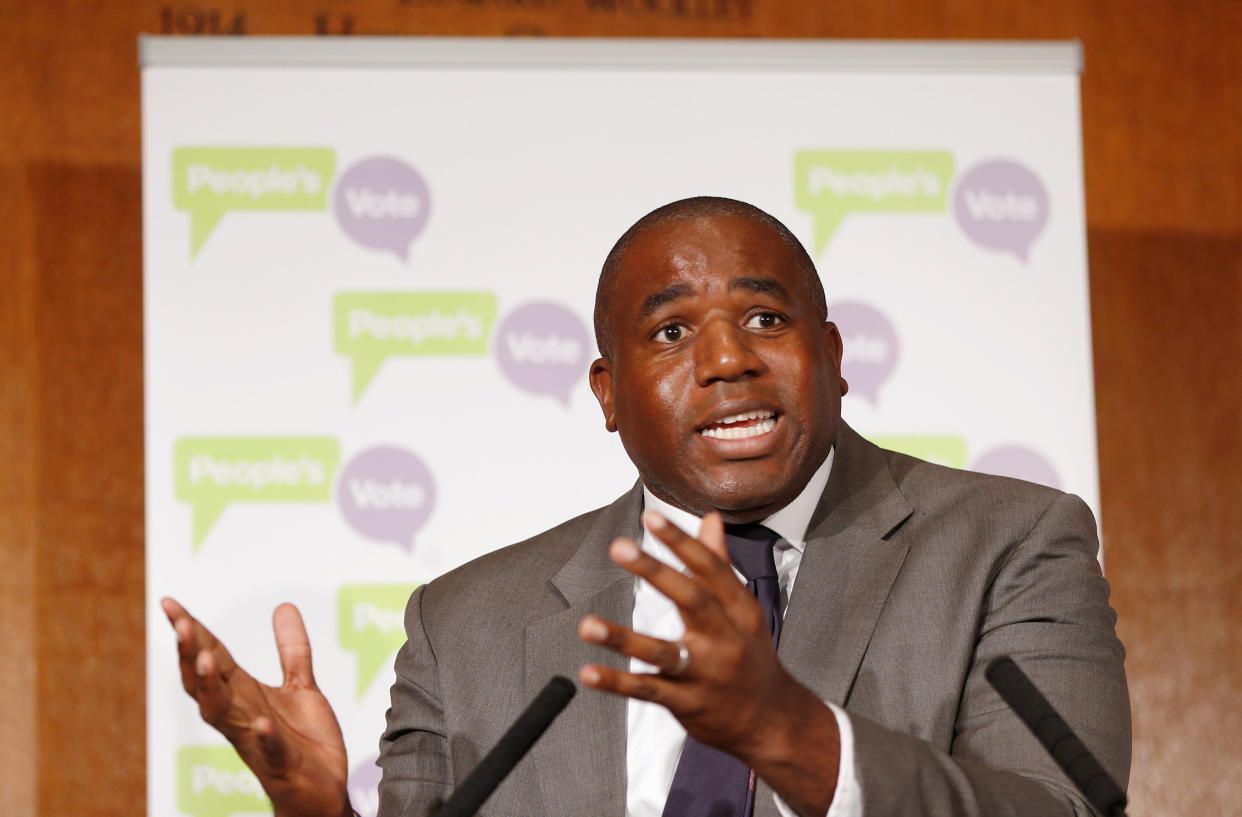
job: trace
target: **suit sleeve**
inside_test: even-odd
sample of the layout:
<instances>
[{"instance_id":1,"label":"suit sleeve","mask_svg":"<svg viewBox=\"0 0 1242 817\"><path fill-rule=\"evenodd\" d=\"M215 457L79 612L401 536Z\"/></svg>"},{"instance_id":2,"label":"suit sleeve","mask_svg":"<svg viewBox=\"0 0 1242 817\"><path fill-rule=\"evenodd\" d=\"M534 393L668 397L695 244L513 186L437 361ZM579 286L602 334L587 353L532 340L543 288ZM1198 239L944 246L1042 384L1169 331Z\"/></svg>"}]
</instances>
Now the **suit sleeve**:
<instances>
[{"instance_id":1,"label":"suit sleeve","mask_svg":"<svg viewBox=\"0 0 1242 817\"><path fill-rule=\"evenodd\" d=\"M452 791L452 776L436 658L423 626L422 615L423 587L419 587L410 597L405 614L406 644L400 649L395 663L396 679L391 691L391 705L386 715L387 725L381 738L378 765L384 770L379 789L379 816L384 817L420 817L431 814Z\"/></svg>"},{"instance_id":2,"label":"suit sleeve","mask_svg":"<svg viewBox=\"0 0 1242 817\"><path fill-rule=\"evenodd\" d=\"M1095 813L1034 737L987 683L983 673L990 660L1009 654L1043 692L1121 787L1127 786L1131 746L1129 701L1123 666L1124 651L1114 632L1115 614L1108 604L1109 587L1099 571L1095 525L1090 511L1079 498L1060 493L1026 534L1005 550L981 605L975 651L966 673L949 751L852 714L856 764L866 817L933 814L984 817L1070 815L1084 817Z\"/></svg>"}]
</instances>

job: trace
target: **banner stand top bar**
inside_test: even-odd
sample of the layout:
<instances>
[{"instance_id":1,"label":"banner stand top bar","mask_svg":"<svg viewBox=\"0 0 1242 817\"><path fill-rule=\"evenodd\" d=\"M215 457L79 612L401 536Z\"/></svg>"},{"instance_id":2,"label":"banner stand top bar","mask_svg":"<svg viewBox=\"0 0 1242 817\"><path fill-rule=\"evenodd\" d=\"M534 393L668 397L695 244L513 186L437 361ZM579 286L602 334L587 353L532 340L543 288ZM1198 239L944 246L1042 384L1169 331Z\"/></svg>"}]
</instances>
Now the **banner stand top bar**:
<instances>
[{"instance_id":1,"label":"banner stand top bar","mask_svg":"<svg viewBox=\"0 0 1242 817\"><path fill-rule=\"evenodd\" d=\"M184 37L143 35L139 37L139 63L143 68L270 67L376 68L380 67L639 70L648 69L921 73L1076 74L1082 71L1082 50L1079 41L965 41L710 39L410 37Z\"/></svg>"}]
</instances>

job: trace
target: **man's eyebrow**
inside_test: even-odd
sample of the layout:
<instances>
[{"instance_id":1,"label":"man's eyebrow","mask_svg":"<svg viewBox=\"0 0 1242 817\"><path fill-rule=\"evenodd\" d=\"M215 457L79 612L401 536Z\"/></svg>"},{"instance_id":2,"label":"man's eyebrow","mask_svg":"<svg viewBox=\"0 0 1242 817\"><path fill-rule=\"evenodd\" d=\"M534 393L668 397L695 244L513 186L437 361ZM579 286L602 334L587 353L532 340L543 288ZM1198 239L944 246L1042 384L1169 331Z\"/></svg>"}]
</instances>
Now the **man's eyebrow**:
<instances>
[{"instance_id":1,"label":"man's eyebrow","mask_svg":"<svg viewBox=\"0 0 1242 817\"><path fill-rule=\"evenodd\" d=\"M684 283L678 283L670 286L663 290L650 294L643 300L638 317L639 322L644 320L661 307L666 304L693 293L692 287Z\"/></svg>"},{"instance_id":2,"label":"man's eyebrow","mask_svg":"<svg viewBox=\"0 0 1242 817\"><path fill-rule=\"evenodd\" d=\"M730 291L741 289L760 294L768 294L788 303L792 301L788 291L778 280L771 278L740 277L730 281L729 287Z\"/></svg>"}]
</instances>

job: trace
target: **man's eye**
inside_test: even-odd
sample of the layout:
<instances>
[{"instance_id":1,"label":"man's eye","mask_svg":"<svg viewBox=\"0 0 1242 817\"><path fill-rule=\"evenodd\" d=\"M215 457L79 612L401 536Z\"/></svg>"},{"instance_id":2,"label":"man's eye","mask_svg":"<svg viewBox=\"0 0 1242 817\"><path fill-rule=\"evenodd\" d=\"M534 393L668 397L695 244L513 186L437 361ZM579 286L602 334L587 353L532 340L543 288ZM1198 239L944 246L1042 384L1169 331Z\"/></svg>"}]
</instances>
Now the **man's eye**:
<instances>
[{"instance_id":1,"label":"man's eye","mask_svg":"<svg viewBox=\"0 0 1242 817\"><path fill-rule=\"evenodd\" d=\"M660 342L667 343L673 343L680 340L685 336L684 327L678 324L673 324L660 328L655 334L655 339Z\"/></svg>"},{"instance_id":2,"label":"man's eye","mask_svg":"<svg viewBox=\"0 0 1242 817\"><path fill-rule=\"evenodd\" d=\"M748 317L745 326L754 329L771 329L779 327L785 322L783 317L777 313L771 312L759 312Z\"/></svg>"}]
</instances>

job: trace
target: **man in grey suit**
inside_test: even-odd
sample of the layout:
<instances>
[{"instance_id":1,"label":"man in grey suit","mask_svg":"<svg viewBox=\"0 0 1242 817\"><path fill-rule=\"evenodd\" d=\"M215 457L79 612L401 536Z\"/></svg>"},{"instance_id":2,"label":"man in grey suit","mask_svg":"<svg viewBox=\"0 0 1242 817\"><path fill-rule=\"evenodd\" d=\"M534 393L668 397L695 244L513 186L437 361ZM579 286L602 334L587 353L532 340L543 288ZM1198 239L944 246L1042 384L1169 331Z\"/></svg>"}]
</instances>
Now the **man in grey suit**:
<instances>
[{"instance_id":1,"label":"man in grey suit","mask_svg":"<svg viewBox=\"0 0 1242 817\"><path fill-rule=\"evenodd\" d=\"M617 432L640 474L639 486L611 505L477 560L421 588L411 598L382 749L381 815L427 814L486 752L534 693L554 674L575 674L590 690L577 699L484 808L495 814L637 815L660 812L684 737L734 756L750 769L755 815L1089 814L1082 799L982 677L995 655L1013 655L1123 785L1129 768L1129 711L1120 646L1097 562L1094 521L1082 501L1048 488L947 469L874 447L840 421L841 338L826 316L823 291L809 256L780 223L749 205L722 199L690 199L655 210L626 232L606 261L597 294L596 330L601 352L589 375L609 430ZM332 712L314 685L306 635L296 611L285 605L274 616L286 684L277 690L256 684L202 626L169 599L165 607L177 631L184 686L255 771L280 815L348 815L344 751ZM761 522L774 531L784 614L776 647L763 612L729 565L725 527ZM660 600L677 614L660 618Z\"/></svg>"}]
</instances>

